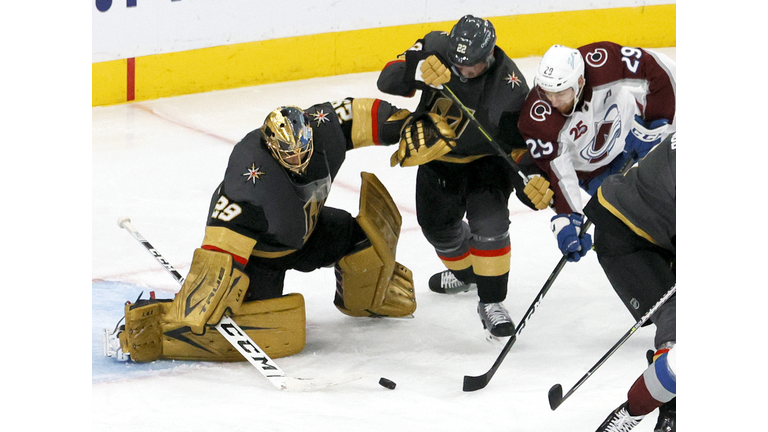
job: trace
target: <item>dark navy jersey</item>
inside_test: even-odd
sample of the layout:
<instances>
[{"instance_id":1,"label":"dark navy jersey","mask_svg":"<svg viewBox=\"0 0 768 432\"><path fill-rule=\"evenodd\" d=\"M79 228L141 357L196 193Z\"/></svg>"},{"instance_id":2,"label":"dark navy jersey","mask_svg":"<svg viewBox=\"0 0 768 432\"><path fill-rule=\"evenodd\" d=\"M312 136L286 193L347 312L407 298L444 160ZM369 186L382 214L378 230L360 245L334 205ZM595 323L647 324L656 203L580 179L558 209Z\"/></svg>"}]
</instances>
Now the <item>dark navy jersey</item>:
<instances>
[{"instance_id":1,"label":"dark navy jersey","mask_svg":"<svg viewBox=\"0 0 768 432\"><path fill-rule=\"evenodd\" d=\"M675 251L676 224L676 134L672 134L661 143L652 149L649 153L624 175L618 174L607 177L586 207L585 212L600 229L610 230L613 223L622 223L628 227L637 235L668 250Z\"/></svg>"},{"instance_id":2,"label":"dark navy jersey","mask_svg":"<svg viewBox=\"0 0 768 432\"><path fill-rule=\"evenodd\" d=\"M366 122L379 126L397 109L388 103L375 99L348 99L342 101L317 104L305 110L310 115L314 150L307 168L302 175L294 174L280 165L267 147L260 128L248 133L234 148L230 156L224 179L212 196L207 226L223 228L255 241L254 253L263 253L263 256L300 249L312 234L319 214L330 192L332 183L345 159L346 150L379 143L367 127L368 135L364 140L352 124L354 110L354 122ZM231 252L227 242L235 242L219 236L203 247ZM380 142L385 145L393 144L395 142Z\"/></svg>"},{"instance_id":3,"label":"dark navy jersey","mask_svg":"<svg viewBox=\"0 0 768 432\"><path fill-rule=\"evenodd\" d=\"M378 79L378 87L382 92L403 96L412 96L417 89L423 90L417 110L437 113L445 118L457 136L457 147L440 159L446 161L472 156L497 154L485 136L469 120L462 110L447 96L437 89L429 87L414 78L421 75L417 63L433 54L438 55L447 66L443 53L447 52L448 36L446 32L432 31L417 41L411 48L384 67ZM517 66L497 45L494 52L495 60L489 69L479 76L471 79L462 78L454 73L447 85L470 111L487 132L509 153L516 148L526 148L518 131L517 124L521 107L529 90L528 84Z\"/></svg>"}]
</instances>

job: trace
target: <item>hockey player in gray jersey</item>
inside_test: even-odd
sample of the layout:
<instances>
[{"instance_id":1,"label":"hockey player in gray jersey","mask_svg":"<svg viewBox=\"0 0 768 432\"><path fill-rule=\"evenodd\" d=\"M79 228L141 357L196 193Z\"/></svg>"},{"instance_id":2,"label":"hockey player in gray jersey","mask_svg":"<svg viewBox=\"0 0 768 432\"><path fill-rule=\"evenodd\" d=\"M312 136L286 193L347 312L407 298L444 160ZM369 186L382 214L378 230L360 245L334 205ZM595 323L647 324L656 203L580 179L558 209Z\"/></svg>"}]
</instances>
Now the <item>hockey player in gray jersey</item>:
<instances>
[{"instance_id":1,"label":"hockey player in gray jersey","mask_svg":"<svg viewBox=\"0 0 768 432\"><path fill-rule=\"evenodd\" d=\"M363 172L359 214L353 218L348 212L324 205L332 184L349 150L371 145L389 145L399 142L402 123L409 113L378 99L348 98L340 101L321 103L306 109L286 105L270 112L262 126L247 134L233 149L222 181L212 195L202 246L195 250L190 270L180 291L173 300L141 300L125 306L125 324L118 336L123 353L138 362L167 359L230 361L243 359L214 327L226 312L272 359L301 352L305 344L305 317L303 295L295 293L285 294L283 285L286 270L309 272L324 267L335 267L337 280L334 303L341 312L356 317L374 316L397 317L412 315L416 307L411 271L394 260L402 218L387 190L373 174Z\"/></svg>"},{"instance_id":2,"label":"hockey player in gray jersey","mask_svg":"<svg viewBox=\"0 0 768 432\"><path fill-rule=\"evenodd\" d=\"M676 252L676 134L672 134L648 153L646 157L624 175L613 175L606 178L585 207L584 212L595 224L594 246L599 261L614 289L635 319L640 319L676 282L675 268ZM655 432L674 432L675 426L676 366L675 362L676 326L676 295L672 295L650 318L656 328L652 363L630 388L627 400L609 416L596 432L629 432L646 414L660 408Z\"/></svg>"},{"instance_id":3,"label":"hockey player in gray jersey","mask_svg":"<svg viewBox=\"0 0 768 432\"><path fill-rule=\"evenodd\" d=\"M434 31L427 34L397 58L386 65L378 77L378 88L386 93L409 97L421 90L419 106L406 123L406 133L413 128L415 146L399 148L392 158L392 165L418 166L416 185L416 203L417 219L423 233L447 269L433 276L429 282L430 290L441 293L457 293L476 288L479 297L478 312L484 326L493 336L511 336L516 328L502 302L506 299L510 265L509 213L508 200L514 188L512 180L516 175L504 159L449 95L441 91L443 83L449 87L505 152L516 158L528 153L517 127L518 114L529 89L524 77L516 65L496 43L496 33L490 21L468 15L456 22L450 33ZM547 204L537 207L518 189L519 198L531 208L545 208ZM440 146L430 142L442 138Z\"/></svg>"}]
</instances>

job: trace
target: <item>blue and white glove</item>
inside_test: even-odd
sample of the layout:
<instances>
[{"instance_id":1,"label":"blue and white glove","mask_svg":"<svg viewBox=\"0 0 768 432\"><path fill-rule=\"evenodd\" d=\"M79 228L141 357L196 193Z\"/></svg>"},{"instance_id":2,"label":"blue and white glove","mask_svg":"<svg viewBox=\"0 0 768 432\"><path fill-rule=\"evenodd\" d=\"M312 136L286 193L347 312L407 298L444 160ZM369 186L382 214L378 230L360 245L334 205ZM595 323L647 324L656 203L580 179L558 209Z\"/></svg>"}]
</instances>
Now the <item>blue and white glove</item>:
<instances>
[{"instance_id":1,"label":"blue and white glove","mask_svg":"<svg viewBox=\"0 0 768 432\"><path fill-rule=\"evenodd\" d=\"M558 214L551 219L551 228L558 242L558 246L563 254L568 256L568 261L576 262L587 253L592 246L592 240L591 235L587 233L581 234L581 228L583 224L583 216L577 213L569 214Z\"/></svg>"},{"instance_id":2,"label":"blue and white glove","mask_svg":"<svg viewBox=\"0 0 768 432\"><path fill-rule=\"evenodd\" d=\"M633 126L626 138L624 152L629 153L635 152L638 159L642 159L654 146L660 142L663 134L668 126L668 119L663 119L655 120L649 124L644 121L641 116L635 115Z\"/></svg>"}]
</instances>

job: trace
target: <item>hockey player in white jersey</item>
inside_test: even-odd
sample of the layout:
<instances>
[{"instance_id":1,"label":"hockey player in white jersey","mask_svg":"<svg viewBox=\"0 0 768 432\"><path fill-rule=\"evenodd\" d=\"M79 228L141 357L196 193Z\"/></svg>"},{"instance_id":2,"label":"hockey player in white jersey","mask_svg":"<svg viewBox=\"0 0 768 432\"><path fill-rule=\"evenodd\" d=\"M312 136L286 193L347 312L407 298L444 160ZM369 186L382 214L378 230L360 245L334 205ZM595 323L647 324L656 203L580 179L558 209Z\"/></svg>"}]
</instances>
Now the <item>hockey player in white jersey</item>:
<instances>
[{"instance_id":1,"label":"hockey player in white jersey","mask_svg":"<svg viewBox=\"0 0 768 432\"><path fill-rule=\"evenodd\" d=\"M663 54L640 48L622 46L611 42L597 42L575 49L555 44L546 52L537 68L534 89L530 92L522 109L519 126L530 153L536 163L544 172L554 195L552 206L557 214L551 219L551 227L561 250L572 261L578 261L591 248L592 240L589 234L580 235L583 218L582 188L592 196L604 178L621 170L628 158L642 158L656 144L675 130L675 63ZM540 178L525 188L532 200L545 180Z\"/></svg>"}]
</instances>

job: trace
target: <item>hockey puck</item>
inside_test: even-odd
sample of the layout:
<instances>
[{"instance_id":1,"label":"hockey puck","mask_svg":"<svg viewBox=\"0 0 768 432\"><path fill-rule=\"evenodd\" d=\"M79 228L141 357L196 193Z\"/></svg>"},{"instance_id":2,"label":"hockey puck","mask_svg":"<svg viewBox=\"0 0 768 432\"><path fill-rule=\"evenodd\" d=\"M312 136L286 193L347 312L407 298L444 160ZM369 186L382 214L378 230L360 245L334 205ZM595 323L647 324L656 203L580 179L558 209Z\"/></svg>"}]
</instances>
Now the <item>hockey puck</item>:
<instances>
[{"instance_id":1,"label":"hockey puck","mask_svg":"<svg viewBox=\"0 0 768 432\"><path fill-rule=\"evenodd\" d=\"M391 390L395 389L396 385L396 383L388 379L382 377L381 379L380 377L379 383L380 385Z\"/></svg>"}]
</instances>

